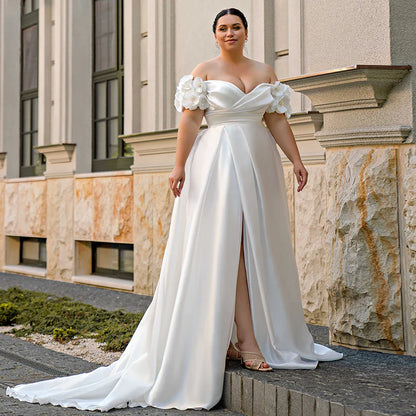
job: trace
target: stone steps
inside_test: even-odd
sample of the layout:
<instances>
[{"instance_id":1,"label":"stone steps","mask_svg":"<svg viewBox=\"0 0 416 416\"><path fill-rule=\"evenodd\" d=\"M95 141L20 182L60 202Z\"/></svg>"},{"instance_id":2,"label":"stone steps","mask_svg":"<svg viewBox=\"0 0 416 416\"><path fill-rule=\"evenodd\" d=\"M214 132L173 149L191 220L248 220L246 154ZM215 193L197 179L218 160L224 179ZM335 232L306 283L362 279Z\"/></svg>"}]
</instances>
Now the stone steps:
<instances>
[{"instance_id":1,"label":"stone steps","mask_svg":"<svg viewBox=\"0 0 416 416\"><path fill-rule=\"evenodd\" d=\"M353 349L337 346L330 347L345 354L343 359L330 362L319 362L315 370L281 370L275 369L271 372L263 373L245 369L236 361L227 362L222 401L224 407L233 411L256 416L380 416L387 415L410 416L416 415L416 357ZM326 328L308 325L316 342L330 346L325 341Z\"/></svg>"}]
</instances>

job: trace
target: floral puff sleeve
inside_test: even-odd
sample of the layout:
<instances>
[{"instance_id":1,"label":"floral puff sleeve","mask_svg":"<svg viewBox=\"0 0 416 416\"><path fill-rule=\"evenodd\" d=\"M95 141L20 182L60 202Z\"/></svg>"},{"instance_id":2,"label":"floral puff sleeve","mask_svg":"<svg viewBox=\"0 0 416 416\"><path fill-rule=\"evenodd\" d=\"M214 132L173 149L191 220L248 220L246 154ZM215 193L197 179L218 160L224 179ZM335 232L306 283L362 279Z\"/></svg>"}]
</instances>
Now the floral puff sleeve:
<instances>
[{"instance_id":1,"label":"floral puff sleeve","mask_svg":"<svg viewBox=\"0 0 416 416\"><path fill-rule=\"evenodd\" d=\"M271 88L271 93L273 97L273 100L265 111L268 113L276 112L280 113L285 114L286 118L290 118L292 113L292 109L290 103L290 96L291 92L289 86L280 82L281 81L276 81Z\"/></svg>"},{"instance_id":2,"label":"floral puff sleeve","mask_svg":"<svg viewBox=\"0 0 416 416\"><path fill-rule=\"evenodd\" d=\"M203 110L208 108L209 104L207 100L207 93L206 86L203 81L200 77L195 77L194 80L192 75L184 75L180 80L177 87L175 97L174 104L178 112L182 112L184 108L194 110L198 107Z\"/></svg>"}]
</instances>

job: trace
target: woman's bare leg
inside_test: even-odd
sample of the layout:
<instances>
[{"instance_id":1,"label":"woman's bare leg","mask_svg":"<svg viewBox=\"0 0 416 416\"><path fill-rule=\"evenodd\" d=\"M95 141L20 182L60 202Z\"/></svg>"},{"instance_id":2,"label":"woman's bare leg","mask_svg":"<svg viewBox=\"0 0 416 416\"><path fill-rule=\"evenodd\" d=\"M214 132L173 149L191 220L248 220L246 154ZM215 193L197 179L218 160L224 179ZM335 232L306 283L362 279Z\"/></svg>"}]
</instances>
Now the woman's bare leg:
<instances>
[{"instance_id":1,"label":"woman's bare leg","mask_svg":"<svg viewBox=\"0 0 416 416\"><path fill-rule=\"evenodd\" d=\"M235 321L237 328L237 336L239 344L241 350L247 351L260 352L257 342L254 335L249 299L247 280L244 261L243 238L241 244L239 264L236 293L235 316ZM267 363L263 363L261 367L265 368L269 367ZM250 365L250 360L245 362Z\"/></svg>"}]
</instances>

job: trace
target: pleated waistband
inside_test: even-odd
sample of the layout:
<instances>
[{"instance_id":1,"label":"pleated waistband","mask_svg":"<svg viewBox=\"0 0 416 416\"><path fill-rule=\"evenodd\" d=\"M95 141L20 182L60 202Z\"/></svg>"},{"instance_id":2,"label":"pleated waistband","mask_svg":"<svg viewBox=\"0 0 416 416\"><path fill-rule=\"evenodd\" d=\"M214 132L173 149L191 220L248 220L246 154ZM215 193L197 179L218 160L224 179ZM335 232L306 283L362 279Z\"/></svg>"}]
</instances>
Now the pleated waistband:
<instances>
[{"instance_id":1,"label":"pleated waistband","mask_svg":"<svg viewBox=\"0 0 416 416\"><path fill-rule=\"evenodd\" d=\"M228 120L230 121L217 122L213 123L207 122L208 127L214 127L222 125L228 125L237 124L235 125L244 124L252 124L256 125L263 126L262 122L260 121L254 121L240 120L242 121Z\"/></svg>"},{"instance_id":2,"label":"pleated waistband","mask_svg":"<svg viewBox=\"0 0 416 416\"><path fill-rule=\"evenodd\" d=\"M205 116L207 123L208 127L213 127L218 125L231 124L237 124L246 123L262 125L262 116L255 114L244 114L246 115L239 114L234 115L229 113L227 114L215 115L213 114Z\"/></svg>"}]
</instances>

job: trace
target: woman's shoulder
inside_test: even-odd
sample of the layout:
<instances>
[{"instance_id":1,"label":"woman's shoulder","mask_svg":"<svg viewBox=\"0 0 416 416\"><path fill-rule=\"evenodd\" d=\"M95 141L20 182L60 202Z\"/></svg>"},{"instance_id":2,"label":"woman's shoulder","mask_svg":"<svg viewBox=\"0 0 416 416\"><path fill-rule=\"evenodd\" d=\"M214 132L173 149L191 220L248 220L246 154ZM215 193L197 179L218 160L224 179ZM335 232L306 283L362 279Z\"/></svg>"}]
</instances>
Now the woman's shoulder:
<instances>
[{"instance_id":1,"label":"woman's shoulder","mask_svg":"<svg viewBox=\"0 0 416 416\"><path fill-rule=\"evenodd\" d=\"M275 83L278 79L274 71L273 67L266 63L252 59L250 59L250 63L252 66L253 70L262 75L264 79L265 79L269 80L266 82Z\"/></svg>"},{"instance_id":2,"label":"woman's shoulder","mask_svg":"<svg viewBox=\"0 0 416 416\"><path fill-rule=\"evenodd\" d=\"M217 65L216 60L216 58L213 58L213 59L205 61L200 63L192 70L191 74L195 79L195 77L199 77L206 82L207 78L207 74Z\"/></svg>"},{"instance_id":3,"label":"woman's shoulder","mask_svg":"<svg viewBox=\"0 0 416 416\"><path fill-rule=\"evenodd\" d=\"M192 70L191 74L194 78L199 77L205 82L208 78L208 74L217 73L220 64L218 56L217 57L200 63ZM265 82L275 83L278 79L273 69L270 65L263 62L248 58L247 58L251 68L251 70L259 75L259 79L263 79L268 80Z\"/></svg>"}]
</instances>

